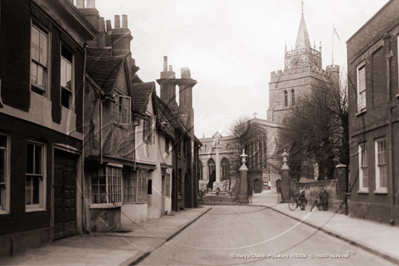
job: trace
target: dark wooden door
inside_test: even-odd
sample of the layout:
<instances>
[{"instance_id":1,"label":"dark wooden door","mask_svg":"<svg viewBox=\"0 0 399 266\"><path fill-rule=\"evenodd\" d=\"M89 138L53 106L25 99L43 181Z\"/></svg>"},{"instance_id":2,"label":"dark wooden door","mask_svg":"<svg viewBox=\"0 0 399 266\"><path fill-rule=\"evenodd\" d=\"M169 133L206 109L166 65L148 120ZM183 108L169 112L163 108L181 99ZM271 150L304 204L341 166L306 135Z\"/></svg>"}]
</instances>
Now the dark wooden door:
<instances>
[{"instance_id":1,"label":"dark wooden door","mask_svg":"<svg viewBox=\"0 0 399 266\"><path fill-rule=\"evenodd\" d=\"M254 193L261 193L262 191L262 181L258 179L254 181Z\"/></svg>"},{"instance_id":2,"label":"dark wooden door","mask_svg":"<svg viewBox=\"0 0 399 266\"><path fill-rule=\"evenodd\" d=\"M77 212L76 203L76 156L62 151L56 151L54 158L54 235L54 239L57 239L77 234L77 225L76 216Z\"/></svg>"}]
</instances>

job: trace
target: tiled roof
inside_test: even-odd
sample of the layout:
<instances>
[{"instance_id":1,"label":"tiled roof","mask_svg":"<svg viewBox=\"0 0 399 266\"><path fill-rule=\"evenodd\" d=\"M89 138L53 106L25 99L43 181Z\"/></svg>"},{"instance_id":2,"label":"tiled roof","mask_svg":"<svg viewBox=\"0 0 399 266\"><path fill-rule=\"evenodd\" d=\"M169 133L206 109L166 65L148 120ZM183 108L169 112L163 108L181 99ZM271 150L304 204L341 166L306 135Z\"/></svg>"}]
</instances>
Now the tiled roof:
<instances>
[{"instance_id":1,"label":"tiled roof","mask_svg":"<svg viewBox=\"0 0 399 266\"><path fill-rule=\"evenodd\" d=\"M132 86L132 93L133 105L134 111L139 113L140 114L144 115L146 112L149 101L152 93L155 93L155 82L148 82L144 83L133 83Z\"/></svg>"},{"instance_id":2,"label":"tiled roof","mask_svg":"<svg viewBox=\"0 0 399 266\"><path fill-rule=\"evenodd\" d=\"M87 56L104 57L111 57L112 55L112 49L111 47L107 48L100 48L94 47L96 48L87 48Z\"/></svg>"},{"instance_id":3,"label":"tiled roof","mask_svg":"<svg viewBox=\"0 0 399 266\"><path fill-rule=\"evenodd\" d=\"M123 62L125 56L117 57L101 57L87 56L87 72L104 91L105 95L111 93L113 87Z\"/></svg>"}]
</instances>

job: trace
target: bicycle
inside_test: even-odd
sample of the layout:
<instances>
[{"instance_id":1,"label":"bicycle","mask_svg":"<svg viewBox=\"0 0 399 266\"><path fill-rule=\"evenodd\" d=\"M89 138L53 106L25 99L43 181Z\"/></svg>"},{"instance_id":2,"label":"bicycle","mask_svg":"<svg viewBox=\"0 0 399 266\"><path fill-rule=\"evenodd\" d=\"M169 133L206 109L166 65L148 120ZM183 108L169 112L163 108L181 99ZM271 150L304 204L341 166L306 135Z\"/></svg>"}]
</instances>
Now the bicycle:
<instances>
[{"instance_id":1,"label":"bicycle","mask_svg":"<svg viewBox=\"0 0 399 266\"><path fill-rule=\"evenodd\" d=\"M313 203L311 208L310 210L311 212L316 205L318 207L316 208L320 211L323 211L324 209L323 201L319 198L321 197L316 197L316 198Z\"/></svg>"},{"instance_id":2,"label":"bicycle","mask_svg":"<svg viewBox=\"0 0 399 266\"><path fill-rule=\"evenodd\" d=\"M301 210L305 210L305 208L307 204L307 200L305 198L299 199L299 197L294 197L293 199L292 197L288 205L288 206L291 211L294 211L299 205Z\"/></svg>"}]
</instances>

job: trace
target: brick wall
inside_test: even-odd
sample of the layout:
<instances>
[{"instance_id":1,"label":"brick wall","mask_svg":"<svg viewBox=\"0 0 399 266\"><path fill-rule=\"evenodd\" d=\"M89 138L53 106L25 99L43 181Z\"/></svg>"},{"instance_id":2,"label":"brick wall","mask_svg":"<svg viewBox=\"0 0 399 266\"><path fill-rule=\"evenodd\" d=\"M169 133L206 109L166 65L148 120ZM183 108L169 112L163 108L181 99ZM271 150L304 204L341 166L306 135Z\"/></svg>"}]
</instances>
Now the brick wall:
<instances>
[{"instance_id":1,"label":"brick wall","mask_svg":"<svg viewBox=\"0 0 399 266\"><path fill-rule=\"evenodd\" d=\"M18 109L25 111L29 111L30 99L30 92L29 88L30 76L30 17L31 19L29 1L23 0L3 0L1 4L1 31L0 46L0 77L2 81L1 90L3 103Z\"/></svg>"}]
</instances>

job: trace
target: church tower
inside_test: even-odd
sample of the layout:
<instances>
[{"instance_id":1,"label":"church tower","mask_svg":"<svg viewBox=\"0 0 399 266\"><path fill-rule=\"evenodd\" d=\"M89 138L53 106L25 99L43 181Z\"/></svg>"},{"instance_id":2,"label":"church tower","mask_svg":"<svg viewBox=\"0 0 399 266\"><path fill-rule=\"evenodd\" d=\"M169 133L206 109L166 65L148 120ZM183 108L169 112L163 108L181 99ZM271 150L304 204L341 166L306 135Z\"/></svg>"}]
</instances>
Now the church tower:
<instances>
[{"instance_id":1,"label":"church tower","mask_svg":"<svg viewBox=\"0 0 399 266\"><path fill-rule=\"evenodd\" d=\"M322 68L322 52L321 41L319 49L317 49L315 43L312 49L305 21L302 3L302 11L301 18L296 41L295 48L291 50L287 50L287 45L285 45L284 67L284 71L280 70L271 72L271 79L269 85L269 108L267 112L267 120L277 123L284 123L284 117L296 108L302 96L310 94L311 90L320 86L321 82L331 82L330 77L339 77L339 66L328 66L326 72Z\"/></svg>"}]
</instances>

